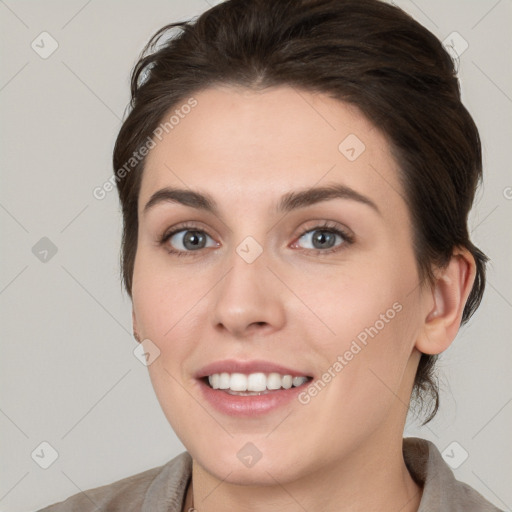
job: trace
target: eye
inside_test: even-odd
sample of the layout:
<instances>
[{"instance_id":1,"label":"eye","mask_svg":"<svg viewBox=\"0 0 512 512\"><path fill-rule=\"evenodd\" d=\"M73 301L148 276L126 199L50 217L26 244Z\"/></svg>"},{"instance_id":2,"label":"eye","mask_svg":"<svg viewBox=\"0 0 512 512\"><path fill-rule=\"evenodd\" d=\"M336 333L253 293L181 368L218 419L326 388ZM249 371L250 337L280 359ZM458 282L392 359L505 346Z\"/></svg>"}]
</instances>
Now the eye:
<instances>
[{"instance_id":1,"label":"eye","mask_svg":"<svg viewBox=\"0 0 512 512\"><path fill-rule=\"evenodd\" d=\"M171 232L163 236L161 243L166 245L167 252L179 255L186 255L186 253L194 252L205 248L218 246L219 244L212 239L205 231L192 227L188 227L182 226L182 227Z\"/></svg>"},{"instance_id":2,"label":"eye","mask_svg":"<svg viewBox=\"0 0 512 512\"><path fill-rule=\"evenodd\" d=\"M305 231L302 234L294 244L294 247L301 247L307 250L312 250L318 252L327 253L339 250L340 246L348 245L353 243L353 237L339 228L327 225L320 226L316 226Z\"/></svg>"}]
</instances>

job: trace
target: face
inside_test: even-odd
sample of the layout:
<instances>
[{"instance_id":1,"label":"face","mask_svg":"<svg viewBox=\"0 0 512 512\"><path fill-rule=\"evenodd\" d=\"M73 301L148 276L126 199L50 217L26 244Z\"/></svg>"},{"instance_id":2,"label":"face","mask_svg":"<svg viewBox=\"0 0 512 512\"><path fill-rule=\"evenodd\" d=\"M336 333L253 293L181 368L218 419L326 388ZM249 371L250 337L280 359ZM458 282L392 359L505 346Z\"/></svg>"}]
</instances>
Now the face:
<instances>
[{"instance_id":1,"label":"face","mask_svg":"<svg viewBox=\"0 0 512 512\"><path fill-rule=\"evenodd\" d=\"M167 419L196 462L213 476L237 483L284 483L356 458L360 453L383 449L391 439L400 439L419 353L414 347L425 313L425 293L420 289L412 245L412 226L398 178L398 169L383 135L353 107L324 95L282 87L260 92L216 86L194 95L197 104L157 141L147 157L138 204L139 230L132 291L134 325L150 352L159 356L148 366L152 383Z\"/></svg>"}]
</instances>

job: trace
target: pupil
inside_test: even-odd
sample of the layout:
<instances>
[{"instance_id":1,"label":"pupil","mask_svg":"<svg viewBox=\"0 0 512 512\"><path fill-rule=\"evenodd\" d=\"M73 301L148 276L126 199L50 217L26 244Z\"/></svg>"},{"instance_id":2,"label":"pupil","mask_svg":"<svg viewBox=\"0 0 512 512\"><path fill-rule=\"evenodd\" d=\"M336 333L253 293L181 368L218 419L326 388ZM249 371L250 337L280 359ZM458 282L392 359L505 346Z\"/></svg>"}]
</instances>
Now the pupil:
<instances>
[{"instance_id":1,"label":"pupil","mask_svg":"<svg viewBox=\"0 0 512 512\"><path fill-rule=\"evenodd\" d=\"M200 232L196 231L189 231L185 234L184 241L184 246L188 249L197 249L201 244L201 242L204 242L205 237Z\"/></svg>"},{"instance_id":2,"label":"pupil","mask_svg":"<svg viewBox=\"0 0 512 512\"><path fill-rule=\"evenodd\" d=\"M320 244L320 248L324 248L326 246L321 244L325 244L326 240L327 241L331 242L327 244L328 247L332 247L334 240L335 242L335 237L333 233L322 231L317 231L317 235L313 237L313 240L316 247L316 241Z\"/></svg>"}]
</instances>

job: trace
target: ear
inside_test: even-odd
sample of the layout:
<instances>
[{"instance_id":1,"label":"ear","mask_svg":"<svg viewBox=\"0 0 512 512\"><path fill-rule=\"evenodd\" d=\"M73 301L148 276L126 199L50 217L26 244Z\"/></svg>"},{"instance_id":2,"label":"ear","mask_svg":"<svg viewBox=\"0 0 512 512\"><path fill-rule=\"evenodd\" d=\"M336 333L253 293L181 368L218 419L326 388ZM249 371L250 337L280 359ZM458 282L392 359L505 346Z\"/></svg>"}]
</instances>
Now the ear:
<instances>
[{"instance_id":1,"label":"ear","mask_svg":"<svg viewBox=\"0 0 512 512\"><path fill-rule=\"evenodd\" d=\"M427 354L438 354L447 349L455 338L459 329L464 308L474 282L476 273L475 259L467 249L455 248L450 261L446 267L439 270L434 285L428 292L430 305L420 334L417 339L415 346L420 352Z\"/></svg>"},{"instance_id":2,"label":"ear","mask_svg":"<svg viewBox=\"0 0 512 512\"><path fill-rule=\"evenodd\" d=\"M135 314L134 308L132 305L132 317L133 333L134 337L136 340L136 341L140 343L141 341L140 336L138 331L137 322Z\"/></svg>"}]
</instances>

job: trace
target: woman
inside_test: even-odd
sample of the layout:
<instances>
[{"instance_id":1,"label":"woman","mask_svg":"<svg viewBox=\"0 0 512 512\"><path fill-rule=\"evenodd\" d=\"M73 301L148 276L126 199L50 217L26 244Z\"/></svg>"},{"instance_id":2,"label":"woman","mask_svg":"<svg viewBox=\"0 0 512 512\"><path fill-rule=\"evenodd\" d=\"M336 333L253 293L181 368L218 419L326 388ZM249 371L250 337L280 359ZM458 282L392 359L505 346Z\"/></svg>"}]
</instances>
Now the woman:
<instances>
[{"instance_id":1,"label":"woman","mask_svg":"<svg viewBox=\"0 0 512 512\"><path fill-rule=\"evenodd\" d=\"M433 376L435 357L446 349L479 305L484 290L486 256L468 239L467 218L482 171L479 134L462 102L452 60L435 37L398 8L375 0L230 0L207 11L194 22L169 24L155 35L133 72L131 111L119 133L114 152L114 176L123 209L122 275L133 304L134 335L141 344L154 388L167 419L188 450L164 466L76 496L44 510L275 511L498 511L471 487L457 481L432 442L402 436L410 400L423 406L427 423L438 409L438 393Z\"/></svg>"}]
</instances>

